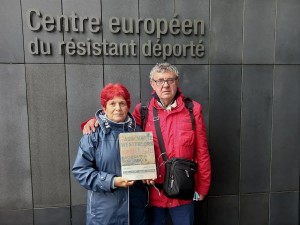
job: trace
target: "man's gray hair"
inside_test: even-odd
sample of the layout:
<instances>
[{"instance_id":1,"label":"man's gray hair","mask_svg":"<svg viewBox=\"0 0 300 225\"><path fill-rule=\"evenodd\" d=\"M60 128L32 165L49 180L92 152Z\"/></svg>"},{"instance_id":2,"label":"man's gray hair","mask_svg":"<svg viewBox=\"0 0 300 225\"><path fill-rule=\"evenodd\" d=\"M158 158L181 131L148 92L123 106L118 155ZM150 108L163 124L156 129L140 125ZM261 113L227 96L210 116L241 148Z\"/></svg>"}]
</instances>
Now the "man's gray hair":
<instances>
[{"instance_id":1,"label":"man's gray hair","mask_svg":"<svg viewBox=\"0 0 300 225\"><path fill-rule=\"evenodd\" d=\"M159 73L170 72L174 74L178 77L179 77L179 73L177 68L173 65L169 64L171 63L163 62L165 63L158 63L154 66L150 72L150 79L153 79L154 73Z\"/></svg>"}]
</instances>

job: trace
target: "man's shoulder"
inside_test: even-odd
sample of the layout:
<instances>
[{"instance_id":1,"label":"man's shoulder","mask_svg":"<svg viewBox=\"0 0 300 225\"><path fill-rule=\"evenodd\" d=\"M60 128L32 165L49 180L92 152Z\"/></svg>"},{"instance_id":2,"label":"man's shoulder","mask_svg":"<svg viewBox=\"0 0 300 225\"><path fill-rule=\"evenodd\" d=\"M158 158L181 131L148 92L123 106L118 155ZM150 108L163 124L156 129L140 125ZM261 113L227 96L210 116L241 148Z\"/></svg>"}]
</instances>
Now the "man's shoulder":
<instances>
[{"instance_id":1,"label":"man's shoulder","mask_svg":"<svg viewBox=\"0 0 300 225\"><path fill-rule=\"evenodd\" d=\"M202 108L202 107L201 103L200 103L192 98L188 96L183 96L182 99L182 104L184 104L187 109L192 109L194 114L200 112L201 112Z\"/></svg>"}]
</instances>

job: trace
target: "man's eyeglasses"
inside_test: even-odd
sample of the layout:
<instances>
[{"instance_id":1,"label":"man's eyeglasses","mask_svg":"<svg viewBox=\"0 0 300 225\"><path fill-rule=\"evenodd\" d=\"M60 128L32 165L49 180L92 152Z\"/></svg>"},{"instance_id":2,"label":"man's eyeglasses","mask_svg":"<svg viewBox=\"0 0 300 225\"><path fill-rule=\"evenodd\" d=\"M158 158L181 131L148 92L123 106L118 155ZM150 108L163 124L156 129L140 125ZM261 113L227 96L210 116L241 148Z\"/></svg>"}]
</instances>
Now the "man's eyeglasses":
<instances>
[{"instance_id":1,"label":"man's eyeglasses","mask_svg":"<svg viewBox=\"0 0 300 225\"><path fill-rule=\"evenodd\" d=\"M163 79L155 80L153 79L151 80L155 82L157 86L162 86L165 82L169 85L173 84L178 78L178 77L174 78L169 78L165 80Z\"/></svg>"}]
</instances>

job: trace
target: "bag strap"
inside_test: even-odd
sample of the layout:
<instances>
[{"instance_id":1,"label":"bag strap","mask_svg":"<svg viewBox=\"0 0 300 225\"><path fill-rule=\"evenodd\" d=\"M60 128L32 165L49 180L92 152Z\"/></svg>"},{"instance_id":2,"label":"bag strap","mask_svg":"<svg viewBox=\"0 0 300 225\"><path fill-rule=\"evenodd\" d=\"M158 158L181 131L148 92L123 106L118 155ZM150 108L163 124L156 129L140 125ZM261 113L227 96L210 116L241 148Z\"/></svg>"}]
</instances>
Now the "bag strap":
<instances>
[{"instance_id":1,"label":"bag strap","mask_svg":"<svg viewBox=\"0 0 300 225\"><path fill-rule=\"evenodd\" d=\"M153 107L153 117L154 123L159 145L163 160L166 161L168 160L164 143L160 127L159 119L158 114L157 108ZM185 106L188 110L190 115L192 125L192 129L195 130L195 118L193 113L193 109L194 105L191 99L187 97L185 99L184 97L184 102ZM148 114L148 108L149 102L146 104L141 103L140 109L141 119L141 126L144 131L145 127L146 121Z\"/></svg>"},{"instance_id":2,"label":"bag strap","mask_svg":"<svg viewBox=\"0 0 300 225\"><path fill-rule=\"evenodd\" d=\"M145 126L147 121L148 113L148 109L149 101L148 101L145 103L142 102L140 106L141 123L141 127L143 131L145 130Z\"/></svg>"},{"instance_id":3,"label":"bag strap","mask_svg":"<svg viewBox=\"0 0 300 225\"><path fill-rule=\"evenodd\" d=\"M153 109L153 117L155 118L153 118L155 126L157 136L159 145L160 147L160 152L161 150L163 160L166 161L168 160L166 155L166 151L160 127L159 119L157 110L154 106Z\"/></svg>"},{"instance_id":4,"label":"bag strap","mask_svg":"<svg viewBox=\"0 0 300 225\"><path fill-rule=\"evenodd\" d=\"M184 98L184 102L185 106L188 110L189 112L192 124L192 129L195 130L195 118L193 113L193 109L194 105L192 101L189 97L185 97L187 98Z\"/></svg>"},{"instance_id":5,"label":"bag strap","mask_svg":"<svg viewBox=\"0 0 300 225\"><path fill-rule=\"evenodd\" d=\"M145 103L142 102L140 106L141 124L142 131L143 130L145 130L145 126L147 121L148 113L148 111L149 101L148 101ZM193 100L188 97L183 98L185 106L188 110L190 115L192 125L192 129L195 130L195 118L193 113L193 109L194 105L192 101Z\"/></svg>"}]
</instances>

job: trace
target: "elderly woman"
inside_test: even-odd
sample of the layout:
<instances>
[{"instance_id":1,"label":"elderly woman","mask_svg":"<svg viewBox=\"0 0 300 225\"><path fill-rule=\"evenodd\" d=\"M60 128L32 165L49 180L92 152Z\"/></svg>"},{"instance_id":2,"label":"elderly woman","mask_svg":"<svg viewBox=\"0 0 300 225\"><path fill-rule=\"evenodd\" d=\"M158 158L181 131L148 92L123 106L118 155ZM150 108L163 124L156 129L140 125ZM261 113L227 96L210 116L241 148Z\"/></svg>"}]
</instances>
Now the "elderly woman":
<instances>
[{"instance_id":1,"label":"elderly woman","mask_svg":"<svg viewBox=\"0 0 300 225\"><path fill-rule=\"evenodd\" d=\"M120 154L119 150L118 135L123 132L129 132L142 131L136 125L135 120L129 112L130 104L130 95L127 89L121 84L107 84L100 94L101 105L103 109L98 110L95 116L100 126L95 131L89 135L85 135L81 138L76 159L73 166L72 172L81 185L88 190L86 218L86 224L89 225L95 224L100 225L146 225L147 221L146 215L147 195L147 188L139 181L131 181L127 180L121 176Z\"/></svg>"}]
</instances>

